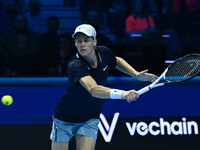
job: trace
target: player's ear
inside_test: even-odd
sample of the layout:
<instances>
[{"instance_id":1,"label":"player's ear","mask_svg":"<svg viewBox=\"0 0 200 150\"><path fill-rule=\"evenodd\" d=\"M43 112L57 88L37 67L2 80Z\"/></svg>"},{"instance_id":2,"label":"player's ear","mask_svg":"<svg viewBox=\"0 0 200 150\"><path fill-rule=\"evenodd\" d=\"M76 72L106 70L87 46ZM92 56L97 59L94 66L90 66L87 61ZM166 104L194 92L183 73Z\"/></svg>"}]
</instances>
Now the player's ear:
<instances>
[{"instance_id":1,"label":"player's ear","mask_svg":"<svg viewBox=\"0 0 200 150\"><path fill-rule=\"evenodd\" d=\"M77 43L75 39L74 42L75 47L77 47Z\"/></svg>"},{"instance_id":2,"label":"player's ear","mask_svg":"<svg viewBox=\"0 0 200 150\"><path fill-rule=\"evenodd\" d=\"M97 44L97 38L94 38L94 46L98 45Z\"/></svg>"}]
</instances>

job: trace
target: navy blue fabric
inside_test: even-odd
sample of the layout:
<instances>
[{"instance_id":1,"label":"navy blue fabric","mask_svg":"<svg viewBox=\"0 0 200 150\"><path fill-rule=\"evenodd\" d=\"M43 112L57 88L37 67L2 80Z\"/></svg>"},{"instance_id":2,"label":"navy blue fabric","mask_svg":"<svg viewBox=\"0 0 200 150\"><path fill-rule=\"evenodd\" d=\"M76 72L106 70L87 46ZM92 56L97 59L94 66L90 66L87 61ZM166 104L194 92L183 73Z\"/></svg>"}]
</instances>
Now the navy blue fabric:
<instances>
[{"instance_id":1,"label":"navy blue fabric","mask_svg":"<svg viewBox=\"0 0 200 150\"><path fill-rule=\"evenodd\" d=\"M97 83L98 85L102 85L105 86L107 82L107 78L109 73L110 68L115 68L116 66L116 60L115 56L112 52L111 50L106 47L102 46L97 46L96 48L95 46L96 55L98 59L98 64L97 68L93 68L83 57L81 57L78 53L69 60L68 65L68 73L69 83L67 92L61 97L55 110L54 117L61 120L71 122L83 122L89 119L98 118L99 118L103 104L104 99L100 99L92 97L88 91L79 83L79 81L82 77L90 75Z\"/></svg>"}]
</instances>

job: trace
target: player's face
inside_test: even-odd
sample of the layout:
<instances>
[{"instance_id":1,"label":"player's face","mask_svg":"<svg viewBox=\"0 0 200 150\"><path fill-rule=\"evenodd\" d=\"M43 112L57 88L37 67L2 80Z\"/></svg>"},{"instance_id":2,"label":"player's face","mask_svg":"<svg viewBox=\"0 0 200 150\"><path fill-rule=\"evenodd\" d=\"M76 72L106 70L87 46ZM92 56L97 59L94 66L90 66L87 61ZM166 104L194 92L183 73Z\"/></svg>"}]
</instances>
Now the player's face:
<instances>
[{"instance_id":1,"label":"player's face","mask_svg":"<svg viewBox=\"0 0 200 150\"><path fill-rule=\"evenodd\" d=\"M76 46L78 51L80 55L84 57L89 57L92 53L93 55L95 51L94 50L94 45L95 47L97 42L95 37L95 39L94 39L91 37L86 36L85 34L80 33L76 36L75 41L75 46Z\"/></svg>"}]
</instances>

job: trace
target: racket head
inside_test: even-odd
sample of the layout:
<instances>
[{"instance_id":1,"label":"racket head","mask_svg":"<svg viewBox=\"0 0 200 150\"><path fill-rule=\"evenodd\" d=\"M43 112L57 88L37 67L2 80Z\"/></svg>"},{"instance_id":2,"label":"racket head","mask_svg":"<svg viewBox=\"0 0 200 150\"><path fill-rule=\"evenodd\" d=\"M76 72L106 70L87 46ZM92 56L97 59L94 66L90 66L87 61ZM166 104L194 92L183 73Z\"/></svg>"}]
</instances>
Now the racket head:
<instances>
[{"instance_id":1,"label":"racket head","mask_svg":"<svg viewBox=\"0 0 200 150\"><path fill-rule=\"evenodd\" d=\"M200 54L194 53L195 54L190 54L182 57L176 60L170 65L169 65L167 69L168 69L164 77L164 79L168 82L166 83L180 82L185 81L194 77L199 74L200 70Z\"/></svg>"}]
</instances>

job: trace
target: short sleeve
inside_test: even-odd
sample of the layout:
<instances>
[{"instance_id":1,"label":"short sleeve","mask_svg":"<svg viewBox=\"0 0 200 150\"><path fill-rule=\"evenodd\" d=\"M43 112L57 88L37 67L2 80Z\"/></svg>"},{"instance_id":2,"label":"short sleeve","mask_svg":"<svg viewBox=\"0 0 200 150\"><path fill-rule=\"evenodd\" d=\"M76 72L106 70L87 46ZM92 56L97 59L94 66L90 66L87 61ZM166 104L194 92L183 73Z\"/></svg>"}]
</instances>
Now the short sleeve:
<instances>
[{"instance_id":1,"label":"short sleeve","mask_svg":"<svg viewBox=\"0 0 200 150\"><path fill-rule=\"evenodd\" d=\"M109 48L105 47L106 49L106 53L108 54L106 54L108 57L110 61L110 66L111 68L115 68L117 64L116 57L115 55Z\"/></svg>"},{"instance_id":2,"label":"short sleeve","mask_svg":"<svg viewBox=\"0 0 200 150\"><path fill-rule=\"evenodd\" d=\"M71 60L73 61L69 61L68 66L68 78L74 82L80 81L79 80L83 77L89 75L89 72L86 65L82 62L78 60Z\"/></svg>"}]
</instances>

